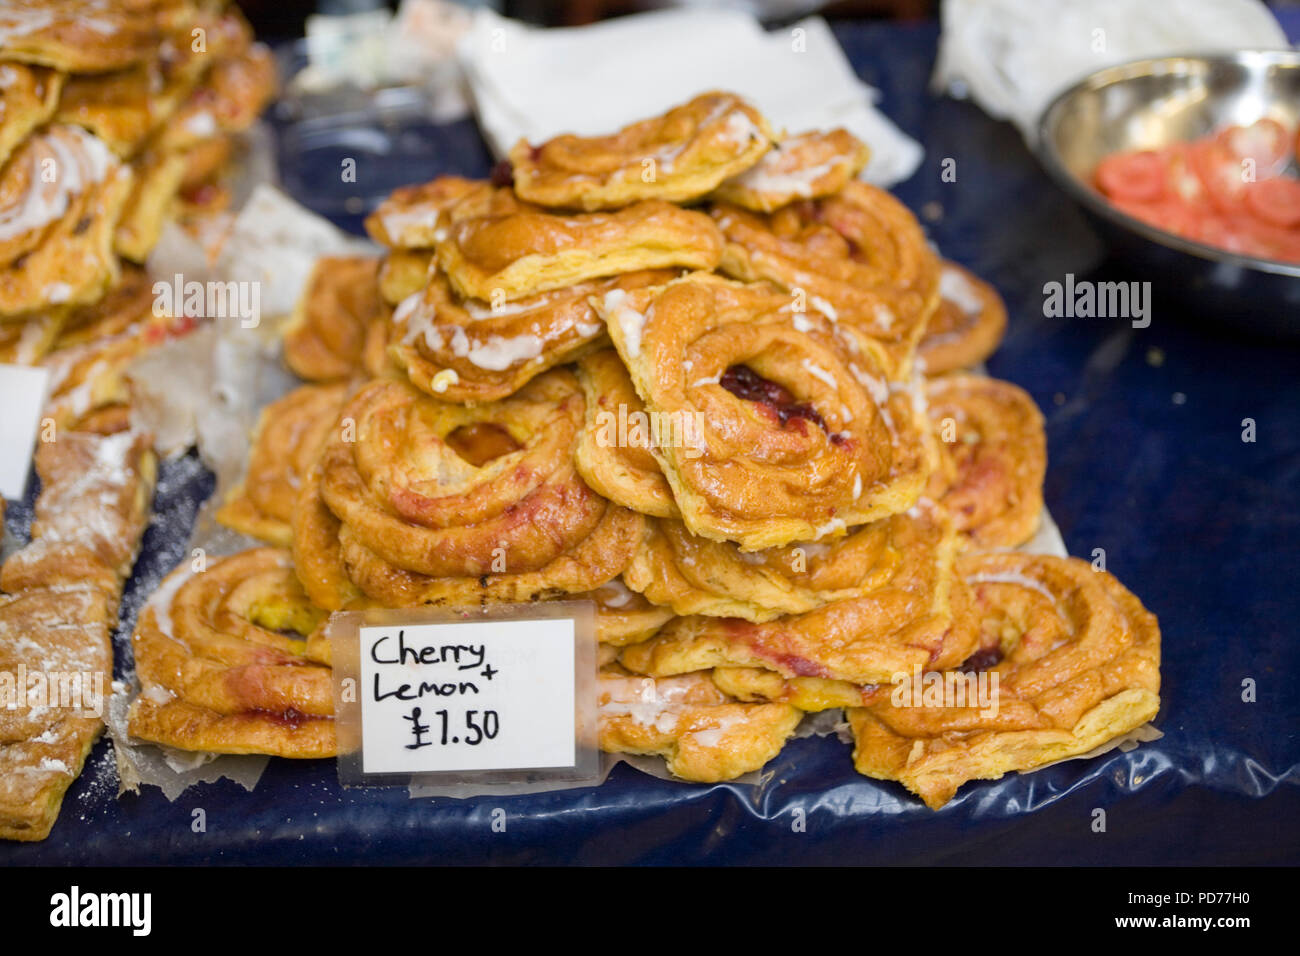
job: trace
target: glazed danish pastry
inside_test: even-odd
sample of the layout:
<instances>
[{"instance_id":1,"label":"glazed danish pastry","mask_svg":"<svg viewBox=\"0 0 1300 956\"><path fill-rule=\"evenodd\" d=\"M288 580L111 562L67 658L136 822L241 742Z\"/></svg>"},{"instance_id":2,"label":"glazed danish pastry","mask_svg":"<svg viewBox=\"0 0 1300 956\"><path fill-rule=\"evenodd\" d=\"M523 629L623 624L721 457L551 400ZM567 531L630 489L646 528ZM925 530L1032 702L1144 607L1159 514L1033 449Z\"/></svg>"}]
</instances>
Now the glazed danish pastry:
<instances>
[{"instance_id":1,"label":"glazed danish pastry","mask_svg":"<svg viewBox=\"0 0 1300 956\"><path fill-rule=\"evenodd\" d=\"M781 703L741 703L721 692L705 672L664 679L630 676L608 669L601 672L598 684L600 748L607 752L664 756L669 772L682 779L703 782L729 780L758 769L775 757L795 730L803 714L794 707Z\"/></svg>"},{"instance_id":2,"label":"glazed danish pastry","mask_svg":"<svg viewBox=\"0 0 1300 956\"><path fill-rule=\"evenodd\" d=\"M963 556L958 567L972 587L983 649L967 668L997 676L996 708L979 705L898 706L888 697L848 714L856 743L854 758L858 772L878 779L897 780L936 810L950 800L965 781L997 778L1009 771L1024 770L1087 752L1148 722L1159 710L1160 633L1156 619L1114 577L1080 560L1014 553Z\"/></svg>"},{"instance_id":3,"label":"glazed danish pastry","mask_svg":"<svg viewBox=\"0 0 1300 956\"><path fill-rule=\"evenodd\" d=\"M736 617L760 624L784 615L804 613L834 602L899 587L898 573L916 570L905 553L909 549L933 549L939 540L940 525L919 525L917 519L904 513L854 528L846 536L827 542L809 542L745 553L732 543L715 541L689 534L682 522L662 519L648 521L644 542L624 574L625 583L654 603L671 607L677 614Z\"/></svg>"},{"instance_id":4,"label":"glazed danish pastry","mask_svg":"<svg viewBox=\"0 0 1300 956\"><path fill-rule=\"evenodd\" d=\"M815 677L861 685L888 682L896 672L910 672L913 667L938 668L957 666L974 651L976 635L972 620L961 613L967 598L954 572L955 538L950 522L940 511L918 510L917 516L899 522L891 531L899 562L877 586L807 612L755 624L738 618L694 616L674 619L649 640L623 648L619 661L632 672L659 677L718 667L751 667L768 669L788 678ZM881 562L887 566L893 555Z\"/></svg>"},{"instance_id":5,"label":"glazed danish pastry","mask_svg":"<svg viewBox=\"0 0 1300 956\"><path fill-rule=\"evenodd\" d=\"M124 3L111 3L106 0L7 0L0 10L0 58L50 66L65 72L96 73L124 68L142 61L157 50L175 16L188 6L179 0L134 0Z\"/></svg>"},{"instance_id":6,"label":"glazed danish pastry","mask_svg":"<svg viewBox=\"0 0 1300 956\"><path fill-rule=\"evenodd\" d=\"M113 230L131 184L130 171L121 165L102 142L77 127L55 125L27 138L0 172L0 318L57 306L74 306L96 301L118 276L118 262L112 251Z\"/></svg>"},{"instance_id":7,"label":"glazed danish pastry","mask_svg":"<svg viewBox=\"0 0 1300 956\"><path fill-rule=\"evenodd\" d=\"M800 290L811 307L879 342L888 353L891 380L905 380L910 374L912 355L929 318L939 302L939 263L914 216L902 203L886 192L856 180L848 182L838 194L818 200L799 202L764 217L725 203L714 206L713 214L728 241L720 268L724 273L746 281L769 280L789 291Z\"/></svg>"},{"instance_id":8,"label":"glazed danish pastry","mask_svg":"<svg viewBox=\"0 0 1300 956\"><path fill-rule=\"evenodd\" d=\"M430 280L431 274L436 271L435 256L431 250L393 250L383 258L378 277L380 296L385 303L395 307L423 290Z\"/></svg>"},{"instance_id":9,"label":"glazed danish pastry","mask_svg":"<svg viewBox=\"0 0 1300 956\"><path fill-rule=\"evenodd\" d=\"M577 374L586 396L586 421L575 452L575 463L585 482L611 501L647 515L674 518L680 514L667 479L651 451L655 436L652 423L616 350L605 349L584 357L578 364Z\"/></svg>"},{"instance_id":10,"label":"glazed danish pastry","mask_svg":"<svg viewBox=\"0 0 1300 956\"><path fill-rule=\"evenodd\" d=\"M593 590L617 576L629 561L642 532L643 518L602 499L583 483L572 466L572 448L583 419L584 402L576 381L569 372L554 370L539 376L509 399L467 407L438 402L403 382L373 381L349 401L339 420L353 434L334 433L327 442L314 475L305 484L294 517L294 547L308 592L323 606L334 610L363 593L386 606L536 600Z\"/></svg>"},{"instance_id":11,"label":"glazed danish pastry","mask_svg":"<svg viewBox=\"0 0 1300 956\"><path fill-rule=\"evenodd\" d=\"M521 139L510 151L515 190L522 199L549 207L579 208L587 211L617 209L650 198L686 204L707 194L725 180L751 167L769 150L775 137L763 115L733 93L706 92L658 117L635 123L611 135L598 137L558 136L535 148Z\"/></svg>"},{"instance_id":12,"label":"glazed danish pastry","mask_svg":"<svg viewBox=\"0 0 1300 956\"><path fill-rule=\"evenodd\" d=\"M924 374L936 375L977 365L985 360L995 351L1003 336L1007 321L1006 309L995 288L955 263L946 261L942 265L940 284L940 303L930 319L918 347L918 355L924 362Z\"/></svg>"},{"instance_id":13,"label":"glazed danish pastry","mask_svg":"<svg viewBox=\"0 0 1300 956\"><path fill-rule=\"evenodd\" d=\"M263 547L209 562L201 574L184 565L170 574L142 609L132 642L142 690L130 706L127 726L132 737L183 750L239 754L256 753L295 758L333 757L336 752L331 668L309 660L307 639L326 615L310 603L296 578L288 551Z\"/></svg>"},{"instance_id":14,"label":"glazed danish pastry","mask_svg":"<svg viewBox=\"0 0 1300 956\"><path fill-rule=\"evenodd\" d=\"M566 363L607 342L605 325L588 300L617 289L630 290L668 281L676 273L666 270L629 273L609 279L593 280L491 307L487 302L457 299L444 275L434 275L422 292L408 299L394 311L390 334L390 356L416 387L444 401L473 403L503 399L547 369Z\"/></svg>"},{"instance_id":15,"label":"glazed danish pastry","mask_svg":"<svg viewBox=\"0 0 1300 956\"><path fill-rule=\"evenodd\" d=\"M722 183L710 197L719 202L730 203L755 212L769 213L798 200L821 198L837 193L865 167L870 157L870 149L845 129L839 128L826 132L811 132L785 138L748 170Z\"/></svg>"},{"instance_id":16,"label":"glazed danish pastry","mask_svg":"<svg viewBox=\"0 0 1300 956\"><path fill-rule=\"evenodd\" d=\"M665 624L675 616L671 609L652 604L641 595L627 587L619 577L614 579L588 593L574 596L577 600L592 600L596 606L596 638L602 644L617 647L649 639Z\"/></svg>"},{"instance_id":17,"label":"glazed danish pastry","mask_svg":"<svg viewBox=\"0 0 1300 956\"><path fill-rule=\"evenodd\" d=\"M134 173L133 182L114 232L114 249L123 259L142 264L156 245L167 222L173 216L185 171L185 157L179 153L149 153L133 164Z\"/></svg>"},{"instance_id":18,"label":"glazed danish pastry","mask_svg":"<svg viewBox=\"0 0 1300 956\"><path fill-rule=\"evenodd\" d=\"M247 469L243 482L233 490L216 515L217 521L236 531L282 547L290 547L293 538L291 522L294 507L306 475L315 462L326 439L333 431L349 391L347 382L324 385L303 385L264 408L252 438Z\"/></svg>"},{"instance_id":19,"label":"glazed danish pastry","mask_svg":"<svg viewBox=\"0 0 1300 956\"><path fill-rule=\"evenodd\" d=\"M676 267L707 270L716 267L722 255L722 236L707 215L657 200L647 200L612 213L586 213L567 216L525 209L508 215L471 218L452 225L437 250L437 262L461 297L491 302L510 301L550 290L568 287L591 279L638 271Z\"/></svg>"},{"instance_id":20,"label":"glazed danish pastry","mask_svg":"<svg viewBox=\"0 0 1300 956\"><path fill-rule=\"evenodd\" d=\"M658 288L607 294L598 307L649 415L677 423L683 438L653 448L689 531L714 540L734 540L747 552L841 534L848 528L908 509L917 500L930 471L928 425L913 396L884 382L882 352L867 340L853 353L822 314L795 312L792 298L765 284L745 285L698 272Z\"/></svg>"},{"instance_id":21,"label":"glazed danish pastry","mask_svg":"<svg viewBox=\"0 0 1300 956\"><path fill-rule=\"evenodd\" d=\"M0 63L0 168L5 163L15 147L33 131L51 118L59 102L65 79L63 75L52 70L18 63Z\"/></svg>"},{"instance_id":22,"label":"glazed danish pastry","mask_svg":"<svg viewBox=\"0 0 1300 956\"><path fill-rule=\"evenodd\" d=\"M458 176L443 176L426 183L402 187L391 193L365 220L365 229L375 241L392 249L433 249L445 236L449 226L460 218L471 218L469 210L478 215L487 214L482 205L489 203L497 188L487 181L466 179ZM462 207L462 214L455 218L451 211L458 206Z\"/></svg>"},{"instance_id":23,"label":"glazed danish pastry","mask_svg":"<svg viewBox=\"0 0 1300 956\"><path fill-rule=\"evenodd\" d=\"M290 369L301 378L315 382L326 382L350 378L364 371L376 376L381 371L367 363L367 345L373 325L388 322L388 311L380 296L378 279L379 259L367 256L326 256L318 260L297 303L284 337L284 359Z\"/></svg>"},{"instance_id":24,"label":"glazed danish pastry","mask_svg":"<svg viewBox=\"0 0 1300 956\"><path fill-rule=\"evenodd\" d=\"M1046 470L1046 441L1043 418L1031 397L1014 384L982 376L956 374L928 380L926 387L930 417L938 440L939 461L926 492L953 515L963 546L983 550L1015 547L1032 538L1038 527L1043 504L1042 488Z\"/></svg>"}]
</instances>

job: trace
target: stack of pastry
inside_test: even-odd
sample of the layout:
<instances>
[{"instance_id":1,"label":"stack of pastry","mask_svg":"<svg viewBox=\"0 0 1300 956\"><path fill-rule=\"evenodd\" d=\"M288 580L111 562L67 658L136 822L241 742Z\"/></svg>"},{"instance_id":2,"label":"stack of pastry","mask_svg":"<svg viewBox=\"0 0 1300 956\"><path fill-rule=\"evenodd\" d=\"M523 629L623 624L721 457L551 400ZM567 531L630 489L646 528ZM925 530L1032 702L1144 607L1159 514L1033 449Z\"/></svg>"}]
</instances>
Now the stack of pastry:
<instances>
[{"instance_id":1,"label":"stack of pastry","mask_svg":"<svg viewBox=\"0 0 1300 956\"><path fill-rule=\"evenodd\" d=\"M184 666L245 694L194 693L175 668L158 680L168 708L183 699L194 728L242 715L303 729L302 753L317 753L315 683L287 681L271 715L248 694L267 685L231 676L255 650L290 674L326 665L329 649L313 631L324 613L358 607L470 606L580 598L595 601L600 645L600 744L606 751L662 755L679 778L717 782L757 769L779 752L806 712L847 708L860 772L900 782L937 807L962 783L1082 753L1146 723L1157 711L1159 637L1154 618L1110 576L1077 561L1014 552L1038 527L1045 465L1043 419L1025 391L970 372L999 342L1006 313L990 286L935 255L911 213L889 194L857 180L868 149L844 130L783 137L751 105L728 93L711 93L609 136L520 143L487 182L446 177L397 191L367 222L386 257L321 263L284 343L289 366L311 382L267 409L255 437L247 479L221 509L230 526L291 550L269 557L235 556L224 594L245 596L229 615L204 620ZM998 676L1002 706L993 716L963 700L904 707L892 692L902 675ZM178 608L186 591L168 587L137 633L137 662L147 686L131 730L144 738L187 747L190 739L151 720L152 621ZM213 750L245 752L259 743L237 723L200 741ZM257 616L282 617L294 608L291 639Z\"/></svg>"},{"instance_id":2,"label":"stack of pastry","mask_svg":"<svg viewBox=\"0 0 1300 956\"><path fill-rule=\"evenodd\" d=\"M98 0L16 0L0 8L0 361L23 364L55 362L59 403L51 413L58 423L103 431L122 427L126 397L120 371L134 354L178 330L176 321L153 315L149 281L140 269L170 218L186 220L220 209L229 198L227 185L236 136L252 124L274 90L271 52L255 42L242 15L224 0L138 0L127 4Z\"/></svg>"}]
</instances>

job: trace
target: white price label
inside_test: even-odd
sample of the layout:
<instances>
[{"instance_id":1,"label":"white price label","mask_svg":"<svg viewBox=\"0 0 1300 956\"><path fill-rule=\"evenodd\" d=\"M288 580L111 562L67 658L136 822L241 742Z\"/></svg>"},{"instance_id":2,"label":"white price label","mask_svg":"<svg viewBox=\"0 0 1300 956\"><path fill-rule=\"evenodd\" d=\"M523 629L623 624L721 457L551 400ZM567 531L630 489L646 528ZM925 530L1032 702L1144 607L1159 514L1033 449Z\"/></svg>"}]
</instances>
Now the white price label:
<instances>
[{"instance_id":1,"label":"white price label","mask_svg":"<svg viewBox=\"0 0 1300 956\"><path fill-rule=\"evenodd\" d=\"M366 775L572 767L576 763L575 724L575 621L567 617L538 620L504 620L360 627L358 634L362 772Z\"/></svg>"},{"instance_id":2,"label":"white price label","mask_svg":"<svg viewBox=\"0 0 1300 956\"><path fill-rule=\"evenodd\" d=\"M21 499L24 495L41 416L45 402L49 373L48 369L0 364L0 430L0 498Z\"/></svg>"}]
</instances>

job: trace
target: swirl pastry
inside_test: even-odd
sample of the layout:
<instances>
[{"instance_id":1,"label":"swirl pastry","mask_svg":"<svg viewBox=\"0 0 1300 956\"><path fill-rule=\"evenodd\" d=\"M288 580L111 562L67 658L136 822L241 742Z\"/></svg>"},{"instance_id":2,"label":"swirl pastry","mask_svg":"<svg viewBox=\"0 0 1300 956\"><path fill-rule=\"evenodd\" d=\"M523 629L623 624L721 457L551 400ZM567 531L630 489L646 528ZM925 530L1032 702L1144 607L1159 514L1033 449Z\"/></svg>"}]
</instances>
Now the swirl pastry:
<instances>
[{"instance_id":1,"label":"swirl pastry","mask_svg":"<svg viewBox=\"0 0 1300 956\"><path fill-rule=\"evenodd\" d=\"M722 251L721 235L706 215L657 200L647 200L612 213L590 213L565 216L526 209L505 215L473 218L452 225L437 250L437 262L461 297L492 302L509 301L603 277L636 271L676 267L709 270L718 264Z\"/></svg>"},{"instance_id":2,"label":"swirl pastry","mask_svg":"<svg viewBox=\"0 0 1300 956\"><path fill-rule=\"evenodd\" d=\"M290 369L301 378L315 382L326 382L351 378L365 371L376 376L383 370L374 367L367 348L374 326L388 323L388 310L380 297L378 279L379 259L367 256L327 256L317 260L284 335L284 359Z\"/></svg>"},{"instance_id":3,"label":"swirl pastry","mask_svg":"<svg viewBox=\"0 0 1300 956\"><path fill-rule=\"evenodd\" d=\"M637 122L611 135L595 137L560 135L535 148L521 139L510 151L515 190L522 199L544 206L600 210L616 209L649 199L687 203L706 195L723 181L753 166L770 148L775 138L764 116L733 93L706 92L658 117Z\"/></svg>"},{"instance_id":4,"label":"swirl pastry","mask_svg":"<svg viewBox=\"0 0 1300 956\"><path fill-rule=\"evenodd\" d=\"M430 274L436 270L433 251L428 250L395 250L385 256L380 267L378 277L380 296L387 305L396 306L423 290L430 280Z\"/></svg>"},{"instance_id":5,"label":"swirl pastry","mask_svg":"<svg viewBox=\"0 0 1300 956\"><path fill-rule=\"evenodd\" d=\"M77 127L52 126L28 138L0 172L0 318L54 306L79 305L95 301L118 276L118 263L112 252L113 231L132 179L103 143Z\"/></svg>"},{"instance_id":6,"label":"swirl pastry","mask_svg":"<svg viewBox=\"0 0 1300 956\"><path fill-rule=\"evenodd\" d=\"M787 678L816 677L862 685L887 682L897 671L910 671L912 667L939 668L959 665L974 649L975 635L972 623L960 613L966 597L953 572L954 538L948 522L926 512L895 530L901 560L888 579L858 595L803 613L755 624L738 618L694 616L673 620L648 641L625 647L619 661L633 672L659 677L716 667L754 667L772 670Z\"/></svg>"},{"instance_id":7,"label":"swirl pastry","mask_svg":"<svg viewBox=\"0 0 1300 956\"><path fill-rule=\"evenodd\" d=\"M211 561L200 574L184 566L171 573L142 609L132 641L142 690L129 709L128 728L132 737L184 750L239 754L255 753L294 758L322 758L336 755L331 670L307 657L307 638L325 618L323 612L311 605L295 576L288 551L263 547Z\"/></svg>"},{"instance_id":8,"label":"swirl pastry","mask_svg":"<svg viewBox=\"0 0 1300 956\"><path fill-rule=\"evenodd\" d=\"M888 686L878 684L860 685L847 681L813 677L787 677L765 668L721 666L710 671L713 681L721 691L741 701L753 703L757 702L786 703L808 713L867 706L889 692Z\"/></svg>"},{"instance_id":9,"label":"swirl pastry","mask_svg":"<svg viewBox=\"0 0 1300 956\"><path fill-rule=\"evenodd\" d=\"M649 414L679 424L685 439L653 448L690 532L716 540L734 540L747 552L844 533L845 529L905 510L918 499L930 467L924 416L910 395L883 382L883 355L868 340L853 353L822 314L793 312L791 298L766 285L745 285L698 273L657 288L607 294L598 308Z\"/></svg>"},{"instance_id":10,"label":"swirl pastry","mask_svg":"<svg viewBox=\"0 0 1300 956\"><path fill-rule=\"evenodd\" d=\"M216 515L217 521L236 531L282 547L290 547L293 538L291 522L295 504L305 476L314 464L325 441L333 431L349 390L347 383L301 386L264 408L252 438L247 469L243 482L233 490Z\"/></svg>"},{"instance_id":11,"label":"swirl pastry","mask_svg":"<svg viewBox=\"0 0 1300 956\"><path fill-rule=\"evenodd\" d=\"M177 17L189 7L181 0L130 0L123 2L108 0L8 0L0 10L0 58L45 65L67 72L96 73L124 68L144 60L155 52Z\"/></svg>"},{"instance_id":12,"label":"swirl pastry","mask_svg":"<svg viewBox=\"0 0 1300 956\"><path fill-rule=\"evenodd\" d=\"M578 363L577 374L586 396L586 421L575 452L575 463L584 481L607 499L644 514L668 518L681 517L669 484L652 452L655 436L652 423L616 350L605 349L586 356Z\"/></svg>"},{"instance_id":13,"label":"swirl pastry","mask_svg":"<svg viewBox=\"0 0 1300 956\"><path fill-rule=\"evenodd\" d=\"M663 519L649 520L642 545L624 573L624 581L655 604L669 606L678 614L741 618L758 624L786 615L807 612L838 601L861 597L887 589L914 588L918 554L942 543L942 524L901 514L855 528L846 536L827 542L802 543L744 553L732 542L713 541L690 534L681 522Z\"/></svg>"},{"instance_id":14,"label":"swirl pastry","mask_svg":"<svg viewBox=\"0 0 1300 956\"><path fill-rule=\"evenodd\" d=\"M913 214L889 193L855 180L847 183L839 193L823 199L795 203L764 217L729 204L714 205L713 214L727 240L721 268L724 273L746 281L769 280L789 291L800 290L811 307L879 342L888 353L891 379L904 380L909 376L912 354L930 316L939 303L939 263Z\"/></svg>"},{"instance_id":15,"label":"swirl pastry","mask_svg":"<svg viewBox=\"0 0 1300 956\"><path fill-rule=\"evenodd\" d=\"M727 781L759 768L775 757L795 730L803 714L794 707L781 703L741 703L721 692L705 672L664 679L628 676L606 669L598 680L599 724L599 746L606 752L664 756L669 772L682 779L701 782Z\"/></svg>"},{"instance_id":16,"label":"swirl pastry","mask_svg":"<svg viewBox=\"0 0 1300 956\"><path fill-rule=\"evenodd\" d=\"M926 386L931 421L939 440L939 463L930 480L926 495L940 502L953 516L964 546L982 550L1016 547L1034 536L1043 506L1042 488L1046 469L1046 441L1042 416L1029 394L1013 384L983 376L956 374L929 380Z\"/></svg>"},{"instance_id":17,"label":"swirl pastry","mask_svg":"<svg viewBox=\"0 0 1300 956\"><path fill-rule=\"evenodd\" d=\"M533 380L509 399L467 407L438 402L400 381L373 381L350 400L305 485L294 515L294 548L305 587L319 605L335 610L364 594L385 606L536 600L593 590L616 577L626 565L643 531L643 518L602 499L583 483L572 466L572 448L584 417L584 399L572 374L554 369Z\"/></svg>"},{"instance_id":18,"label":"swirl pastry","mask_svg":"<svg viewBox=\"0 0 1300 956\"><path fill-rule=\"evenodd\" d=\"M924 362L924 370L927 375L936 375L977 365L987 359L996 349L1005 331L1007 320L1005 307L995 288L955 263L946 261L942 265L940 284L940 303L927 324L924 335L918 345L918 355Z\"/></svg>"},{"instance_id":19,"label":"swirl pastry","mask_svg":"<svg viewBox=\"0 0 1300 956\"><path fill-rule=\"evenodd\" d=\"M50 119L58 105L65 78L61 74L49 69L14 63L0 63L0 167L7 160L14 148L34 130Z\"/></svg>"},{"instance_id":20,"label":"swirl pastry","mask_svg":"<svg viewBox=\"0 0 1300 956\"><path fill-rule=\"evenodd\" d=\"M615 290L631 290L670 280L675 273L662 270L629 273L609 279L594 280L504 303L495 308L482 301L457 299L444 275L434 275L424 290L399 306L392 316L390 355L414 385L440 399L453 402L484 402L504 398L547 369L569 362L607 340L605 325L588 300Z\"/></svg>"},{"instance_id":21,"label":"swirl pastry","mask_svg":"<svg viewBox=\"0 0 1300 956\"><path fill-rule=\"evenodd\" d=\"M73 432L59 434L56 441L39 444L34 463L43 488L35 508L31 543L11 557L0 570L0 589L12 593L30 589L65 586L97 588L107 604L115 608L120 588L133 566L139 541L149 518L157 465L147 436L129 432L108 437Z\"/></svg>"},{"instance_id":22,"label":"swirl pastry","mask_svg":"<svg viewBox=\"0 0 1300 956\"><path fill-rule=\"evenodd\" d=\"M596 638L601 644L618 647L647 640L674 616L673 610L652 604L641 595L629 589L620 578L615 578L592 591L575 597L580 600L592 600L596 606Z\"/></svg>"},{"instance_id":23,"label":"swirl pastry","mask_svg":"<svg viewBox=\"0 0 1300 956\"><path fill-rule=\"evenodd\" d=\"M239 55L217 62L204 79L151 141L150 149L166 153L187 150L203 143L220 133L236 133L248 129L258 117L277 88L274 58L269 49L261 44L254 44Z\"/></svg>"},{"instance_id":24,"label":"swirl pastry","mask_svg":"<svg viewBox=\"0 0 1300 956\"><path fill-rule=\"evenodd\" d=\"M472 180L457 176L443 176L426 183L402 187L390 194L365 220L365 229L375 241L394 250L433 249L446 235L446 231L454 221L486 213L482 205L491 203L497 188L487 181ZM459 214L452 213L456 207L462 208Z\"/></svg>"},{"instance_id":25,"label":"swirl pastry","mask_svg":"<svg viewBox=\"0 0 1300 956\"><path fill-rule=\"evenodd\" d=\"M1160 632L1155 617L1109 573L1094 571L1087 562L1050 556L1006 553L963 556L958 567L972 588L984 649L967 667L997 677L997 687L989 683L989 705L901 706L888 696L868 707L848 711L856 745L853 758L858 771L873 778L899 781L932 808L942 807L968 779L991 779L1085 753L1146 723L1159 711Z\"/></svg>"},{"instance_id":26,"label":"swirl pastry","mask_svg":"<svg viewBox=\"0 0 1300 956\"><path fill-rule=\"evenodd\" d=\"M845 129L840 128L825 132L815 131L785 138L748 170L722 183L710 197L716 201L734 204L755 212L769 213L798 200L822 198L837 193L865 167L870 157L870 149Z\"/></svg>"}]
</instances>

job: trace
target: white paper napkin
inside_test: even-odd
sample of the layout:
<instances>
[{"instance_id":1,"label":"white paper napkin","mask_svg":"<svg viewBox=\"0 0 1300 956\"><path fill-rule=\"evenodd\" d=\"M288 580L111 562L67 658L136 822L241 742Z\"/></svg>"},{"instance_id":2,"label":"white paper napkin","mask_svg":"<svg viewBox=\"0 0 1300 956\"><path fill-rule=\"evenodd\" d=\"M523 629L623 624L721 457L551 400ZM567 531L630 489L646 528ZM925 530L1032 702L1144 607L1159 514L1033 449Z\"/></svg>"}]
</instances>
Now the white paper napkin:
<instances>
[{"instance_id":1,"label":"white paper napkin","mask_svg":"<svg viewBox=\"0 0 1300 956\"><path fill-rule=\"evenodd\" d=\"M1186 53L1206 53L1248 48L1287 49L1287 38L1270 11L1258 0L943 0L942 31L934 84L958 97L970 96L992 116L1016 123L1027 138L1033 139L1038 117L1056 95L1075 82L1104 67L1138 59Z\"/></svg>"},{"instance_id":2,"label":"white paper napkin","mask_svg":"<svg viewBox=\"0 0 1300 956\"><path fill-rule=\"evenodd\" d=\"M750 16L737 10L685 9L628 16L581 28L535 29L484 10L477 12L471 30L460 42L459 55L474 94L479 122L493 150L501 157L520 137L536 143L565 132L589 135L612 132L631 122L655 115L710 89L730 90L748 99L778 127L794 132L843 126L868 143L873 153L864 178L886 186L910 177L920 163L924 150L871 105L879 94L857 78L824 19L804 19L789 28L768 33Z\"/></svg>"}]
</instances>

